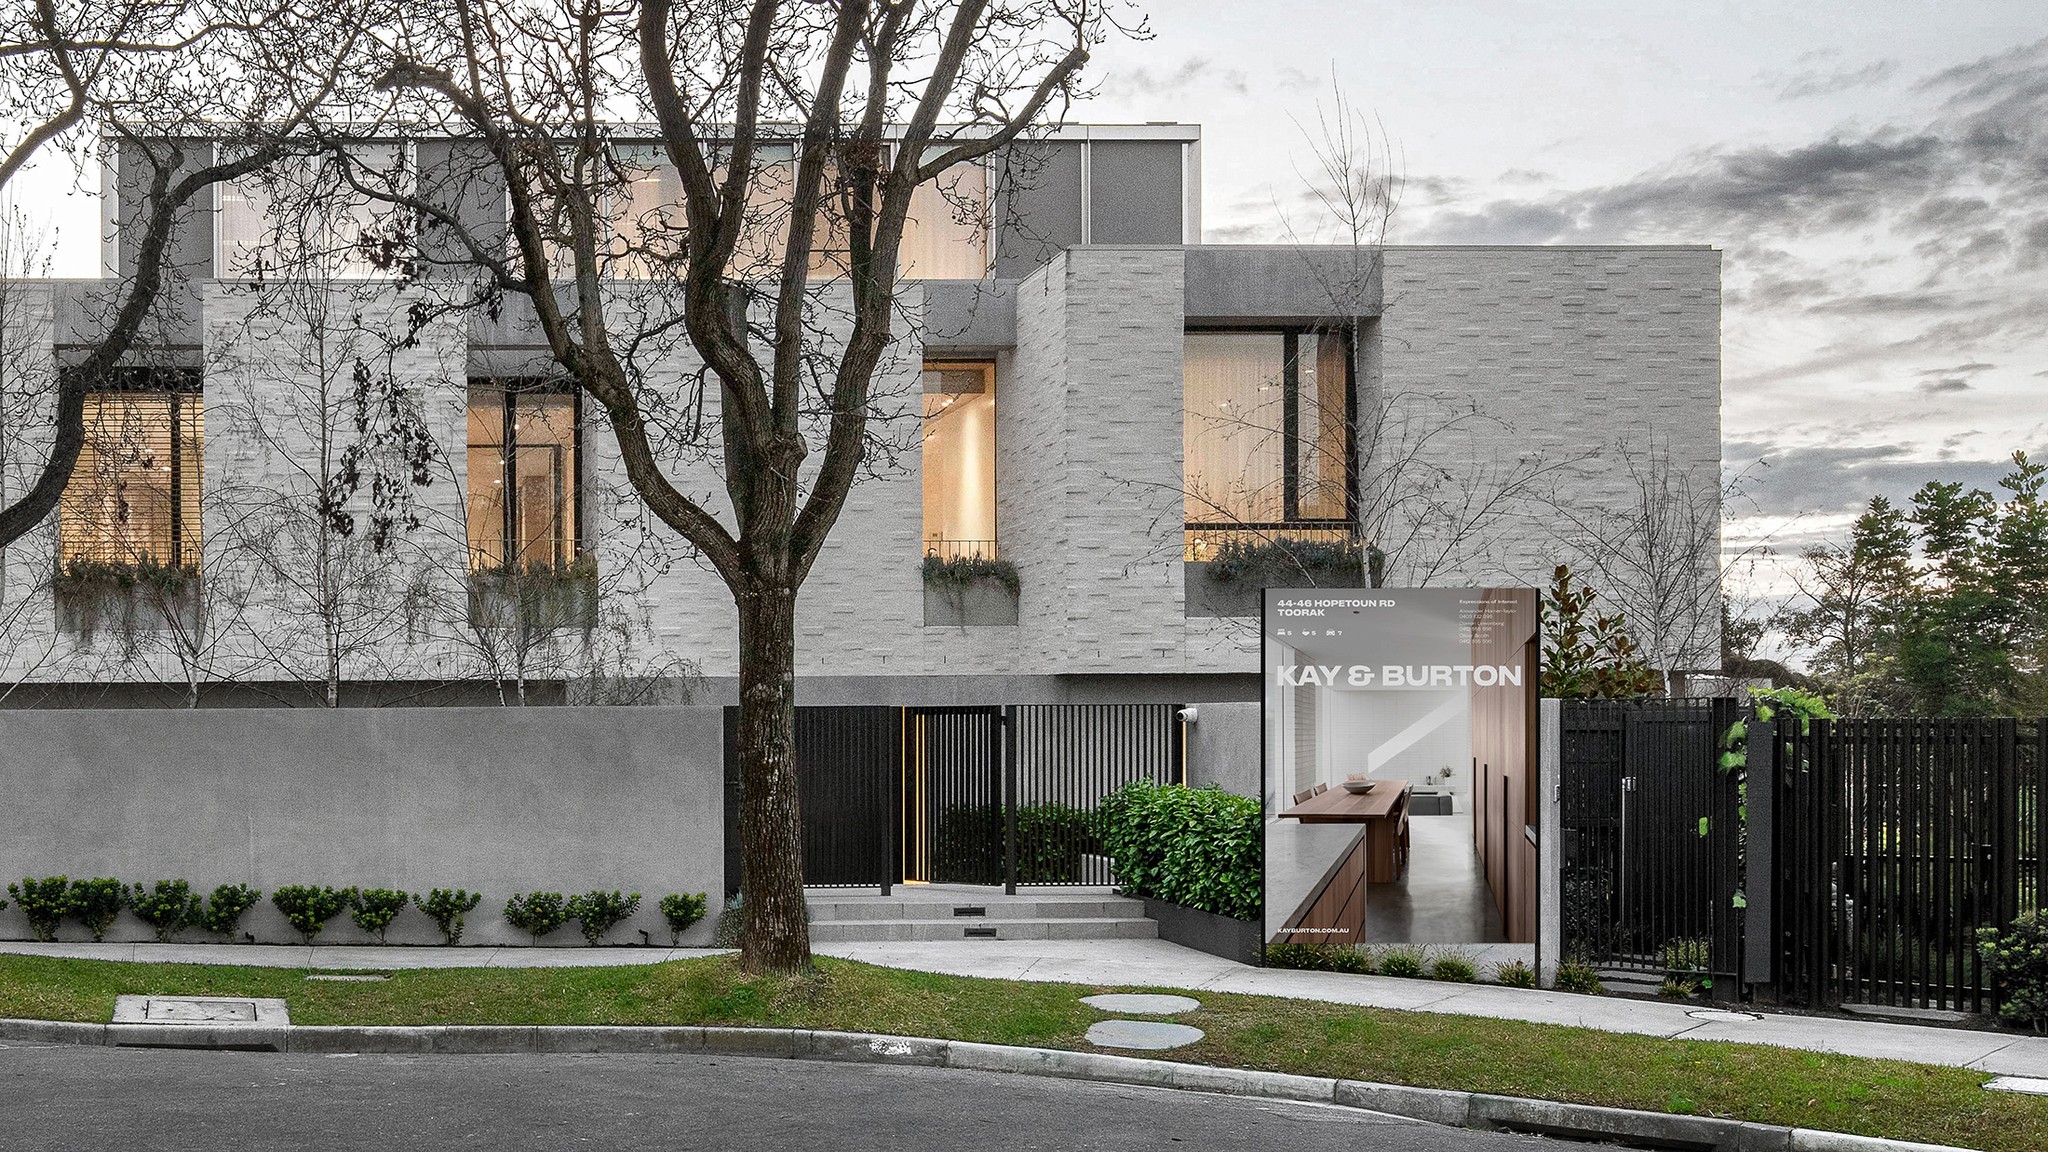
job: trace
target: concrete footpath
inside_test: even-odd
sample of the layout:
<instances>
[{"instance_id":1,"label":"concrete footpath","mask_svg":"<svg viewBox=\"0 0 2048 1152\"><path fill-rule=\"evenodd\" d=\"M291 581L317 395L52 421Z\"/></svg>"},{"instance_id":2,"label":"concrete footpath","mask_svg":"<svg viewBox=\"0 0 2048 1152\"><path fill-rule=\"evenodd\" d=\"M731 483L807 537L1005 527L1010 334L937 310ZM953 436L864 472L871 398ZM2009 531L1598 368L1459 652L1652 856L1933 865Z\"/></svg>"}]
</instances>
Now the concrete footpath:
<instances>
[{"instance_id":1,"label":"concrete footpath","mask_svg":"<svg viewBox=\"0 0 2048 1152\"><path fill-rule=\"evenodd\" d=\"M2048 1077L2048 1037L1877 1021L1731 1011L1706 1003L1593 997L1489 985L1254 968L1157 940L1094 940L1086 941L965 941L820 945L819 953L883 966L956 975L1102 986L1133 986L1262 995L1382 1008L1558 1024L1618 1033L1755 1044L1956 1067L2013 1076ZM320 968L325 970L478 967L550 967L644 964L716 954L715 950L628 947L606 948L430 947L102 944L45 944L0 941L0 952L108 960Z\"/></svg>"}]
</instances>

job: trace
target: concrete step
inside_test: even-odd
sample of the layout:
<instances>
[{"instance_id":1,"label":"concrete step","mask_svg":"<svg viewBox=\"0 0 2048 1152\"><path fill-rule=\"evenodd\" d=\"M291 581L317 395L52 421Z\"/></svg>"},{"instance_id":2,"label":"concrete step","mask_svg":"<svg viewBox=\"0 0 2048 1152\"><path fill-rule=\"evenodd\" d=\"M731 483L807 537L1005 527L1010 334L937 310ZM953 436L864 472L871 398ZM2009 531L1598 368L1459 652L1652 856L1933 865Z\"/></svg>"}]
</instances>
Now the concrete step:
<instances>
[{"instance_id":1,"label":"concrete step","mask_svg":"<svg viewBox=\"0 0 2048 1152\"><path fill-rule=\"evenodd\" d=\"M814 920L809 927L813 943L941 941L971 939L1019 940L1126 939L1157 939L1157 923L1141 917L1114 918L1088 917L1084 918L986 919Z\"/></svg>"},{"instance_id":2,"label":"concrete step","mask_svg":"<svg viewBox=\"0 0 2048 1152\"><path fill-rule=\"evenodd\" d=\"M984 899L933 899L919 896L903 898L865 897L808 899L807 903L813 921L949 920L1008 920L1105 918L1110 919L1139 917L1144 914L1141 900L1107 896L1063 897L999 897Z\"/></svg>"}]
</instances>

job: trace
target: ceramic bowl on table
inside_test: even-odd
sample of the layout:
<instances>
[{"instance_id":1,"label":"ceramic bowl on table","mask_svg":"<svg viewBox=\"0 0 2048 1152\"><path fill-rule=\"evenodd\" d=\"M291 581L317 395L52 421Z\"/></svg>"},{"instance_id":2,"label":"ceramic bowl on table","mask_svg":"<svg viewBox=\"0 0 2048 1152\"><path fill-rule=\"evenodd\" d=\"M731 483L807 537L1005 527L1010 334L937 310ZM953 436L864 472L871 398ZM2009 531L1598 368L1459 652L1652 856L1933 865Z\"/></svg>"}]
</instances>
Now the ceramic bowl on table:
<instances>
[{"instance_id":1,"label":"ceramic bowl on table","mask_svg":"<svg viewBox=\"0 0 2048 1152\"><path fill-rule=\"evenodd\" d=\"M1376 785L1378 781L1368 780L1345 780L1341 785L1346 791L1355 794L1362 794L1368 792Z\"/></svg>"}]
</instances>

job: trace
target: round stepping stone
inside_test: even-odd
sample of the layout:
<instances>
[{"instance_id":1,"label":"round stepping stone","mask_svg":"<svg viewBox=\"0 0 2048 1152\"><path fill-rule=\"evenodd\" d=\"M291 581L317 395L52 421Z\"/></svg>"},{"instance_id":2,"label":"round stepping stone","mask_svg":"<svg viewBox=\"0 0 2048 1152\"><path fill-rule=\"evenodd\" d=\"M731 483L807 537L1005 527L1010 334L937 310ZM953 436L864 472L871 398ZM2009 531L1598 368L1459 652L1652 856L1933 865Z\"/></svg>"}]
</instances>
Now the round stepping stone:
<instances>
[{"instance_id":1,"label":"round stepping stone","mask_svg":"<svg viewBox=\"0 0 2048 1152\"><path fill-rule=\"evenodd\" d=\"M1087 1030L1086 1040L1100 1047L1146 1050L1167 1050L1195 1043L1204 1037L1203 1030L1180 1024L1123 1020L1110 1020L1096 1023Z\"/></svg>"},{"instance_id":2,"label":"round stepping stone","mask_svg":"<svg viewBox=\"0 0 2048 1152\"><path fill-rule=\"evenodd\" d=\"M1201 1007L1199 1000L1181 996L1157 994L1102 994L1081 998L1083 1004L1104 1012L1143 1015L1171 1015L1195 1010Z\"/></svg>"},{"instance_id":3,"label":"round stepping stone","mask_svg":"<svg viewBox=\"0 0 2048 1152\"><path fill-rule=\"evenodd\" d=\"M1746 1012L1712 1009L1703 1009L1687 1012L1689 1017L1702 1021L1736 1023L1750 1023L1759 1020L1760 1016Z\"/></svg>"}]
</instances>

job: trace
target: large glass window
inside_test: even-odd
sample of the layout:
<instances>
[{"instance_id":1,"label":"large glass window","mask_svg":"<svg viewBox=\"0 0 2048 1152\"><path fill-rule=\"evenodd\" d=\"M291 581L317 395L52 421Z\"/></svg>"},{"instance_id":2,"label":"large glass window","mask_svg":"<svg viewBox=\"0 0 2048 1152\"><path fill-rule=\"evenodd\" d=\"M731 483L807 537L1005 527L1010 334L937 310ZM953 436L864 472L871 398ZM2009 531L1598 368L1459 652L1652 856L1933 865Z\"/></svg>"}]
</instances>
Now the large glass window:
<instances>
[{"instance_id":1,"label":"large glass window","mask_svg":"<svg viewBox=\"0 0 2048 1152\"><path fill-rule=\"evenodd\" d=\"M413 184L402 146L395 144L351 145L347 164L327 154L282 159L266 170L220 186L215 275L224 279L255 279L294 266L324 277L369 278L395 275L412 254L412 240L404 212L360 188L410 194Z\"/></svg>"},{"instance_id":2,"label":"large glass window","mask_svg":"<svg viewBox=\"0 0 2048 1152\"><path fill-rule=\"evenodd\" d=\"M1355 470L1351 380L1345 332L1283 331L1189 331L1184 346L1184 507L1187 559L1204 559L1225 540L1279 533L1295 538L1342 537L1349 533L1355 500L1351 478Z\"/></svg>"},{"instance_id":3,"label":"large glass window","mask_svg":"<svg viewBox=\"0 0 2048 1152\"><path fill-rule=\"evenodd\" d=\"M513 566L566 568L579 558L578 506L579 448L576 395L540 380L472 380L469 389L467 457L467 528L471 569L495 570Z\"/></svg>"},{"instance_id":4,"label":"large glass window","mask_svg":"<svg viewBox=\"0 0 2048 1152\"><path fill-rule=\"evenodd\" d=\"M997 559L995 429L995 374L992 362L927 362L923 372L923 536L926 556Z\"/></svg>"},{"instance_id":5,"label":"large glass window","mask_svg":"<svg viewBox=\"0 0 2048 1152\"><path fill-rule=\"evenodd\" d=\"M85 399L85 443L59 503L59 563L83 562L198 567L202 541L203 409L197 373L125 369L105 389L89 392Z\"/></svg>"}]
</instances>

